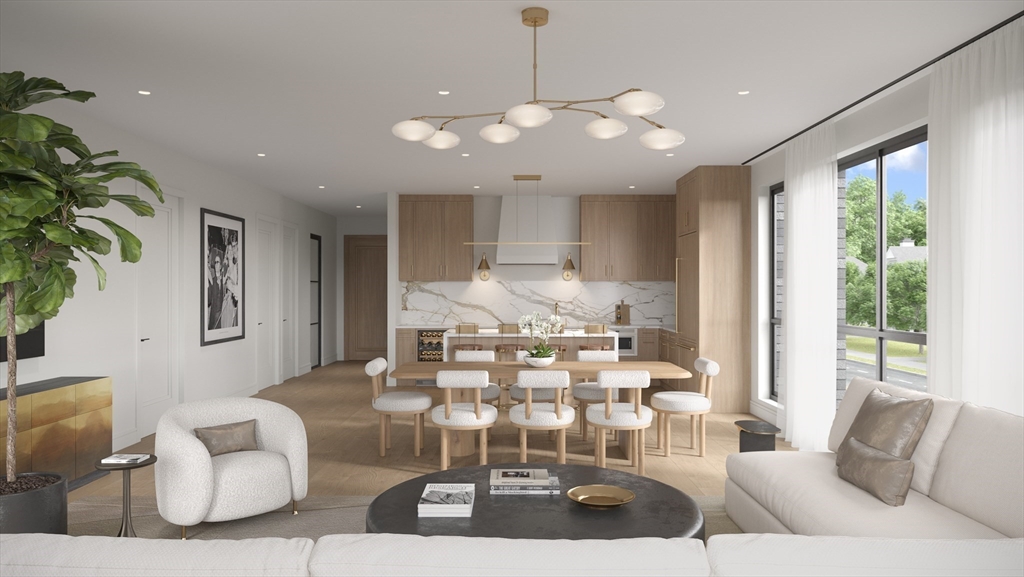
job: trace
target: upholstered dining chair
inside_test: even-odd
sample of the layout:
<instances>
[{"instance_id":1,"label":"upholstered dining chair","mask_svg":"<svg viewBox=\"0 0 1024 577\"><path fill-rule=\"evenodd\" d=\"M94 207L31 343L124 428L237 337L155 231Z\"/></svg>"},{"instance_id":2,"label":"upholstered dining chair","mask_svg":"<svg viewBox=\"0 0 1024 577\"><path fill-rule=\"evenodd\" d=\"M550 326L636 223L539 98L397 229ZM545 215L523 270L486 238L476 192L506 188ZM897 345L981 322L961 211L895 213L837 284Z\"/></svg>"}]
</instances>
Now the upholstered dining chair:
<instances>
[{"instance_id":1,"label":"upholstered dining chair","mask_svg":"<svg viewBox=\"0 0 1024 577\"><path fill-rule=\"evenodd\" d=\"M519 430L520 463L527 463L527 430L557 431L556 457L558 464L565 464L565 433L575 420L575 409L562 403L562 391L570 385L570 379L568 371L519 371L517 386L525 393L524 402L511 408L509 415L510 420ZM554 403L534 403L535 393L549 391Z\"/></svg>"},{"instance_id":2,"label":"upholstered dining chair","mask_svg":"<svg viewBox=\"0 0 1024 577\"><path fill-rule=\"evenodd\" d=\"M573 399L578 403L580 414L580 433L584 441L588 440L587 409L589 404L602 402L605 398L605 392L601 390L596 382L583 382L571 386ZM585 350L581 349L577 353L577 361L584 362L618 362L618 353L614 351L594 350ZM613 401L619 401L619 394L617 390L612 390Z\"/></svg>"},{"instance_id":3,"label":"upholstered dining chair","mask_svg":"<svg viewBox=\"0 0 1024 577\"><path fill-rule=\"evenodd\" d=\"M632 465L636 466L640 475L645 475L644 431L652 424L652 410L641 403L642 396L641 389L650 387L650 375L648 371L624 370L606 370L598 372L597 385L605 394L604 402L590 405L587 409L588 423L595 428L595 466L606 467L606 442L605 430L620 431L629 431L629 440ZM614 403L612 391L616 389L633 389L634 403Z\"/></svg>"},{"instance_id":4,"label":"upholstered dining chair","mask_svg":"<svg viewBox=\"0 0 1024 577\"><path fill-rule=\"evenodd\" d=\"M478 350L455 350L454 360L457 362L495 362L495 353L492 351ZM494 403L499 401L501 393L501 389L498 384L490 383L481 393L481 398L484 403Z\"/></svg>"},{"instance_id":5,"label":"upholstered dining chair","mask_svg":"<svg viewBox=\"0 0 1024 577\"><path fill-rule=\"evenodd\" d=\"M481 392L489 386L489 376L487 371L442 371L437 372L436 381L437 387L444 390L444 403L433 408L431 412L432 421L441 431L440 453L441 471L447 470L450 465L449 442L450 431L480 431L479 438L480 465L487 465L487 430L494 426L497 419L497 410L494 406L482 403ZM473 390L474 399L472 403L452 403L452 390L456 388Z\"/></svg>"},{"instance_id":6,"label":"upholstered dining chair","mask_svg":"<svg viewBox=\"0 0 1024 577\"><path fill-rule=\"evenodd\" d=\"M414 456L418 457L424 445L424 414L432 407L432 397L427 393L412 391L401 391L385 392L385 373L388 367L386 359L379 357L365 364L365 372L371 378L372 392L372 407L379 415L379 456L386 457L386 450L391 448L391 421L393 415L413 415L414 423Z\"/></svg>"},{"instance_id":7,"label":"upholstered dining chair","mask_svg":"<svg viewBox=\"0 0 1024 577\"><path fill-rule=\"evenodd\" d=\"M699 456L704 458L706 450L706 438L705 415L711 411L711 392L714 377L721 371L718 363L700 356L694 363L694 368L700 375L698 392L675 391L664 391L656 393L651 397L651 407L657 415L658 440L657 447L663 449L666 457L671 454L671 415L690 415L690 449L695 448L695 441L698 437L698 419L699 421Z\"/></svg>"},{"instance_id":8,"label":"upholstered dining chair","mask_svg":"<svg viewBox=\"0 0 1024 577\"><path fill-rule=\"evenodd\" d=\"M186 527L205 522L229 521L258 515L279 509L292 501L293 513L297 514L295 503L305 498L308 486L307 436L302 419L291 409L281 404L261 399L228 397L182 403L166 411L157 422L154 453L160 457L154 468L156 500L159 514L169 523L181 526L181 538L186 539ZM245 448L235 451L214 453L197 436L195 429L234 424L254 419L255 449Z\"/></svg>"},{"instance_id":9,"label":"upholstered dining chair","mask_svg":"<svg viewBox=\"0 0 1024 577\"><path fill-rule=\"evenodd\" d=\"M562 389L546 388L535 388L532 393L532 400L540 402L554 402L556 394L562 394ZM509 389L511 399L521 403L526 401L526 389L515 382ZM523 362L530 351L523 351L516 352L516 362Z\"/></svg>"}]
</instances>

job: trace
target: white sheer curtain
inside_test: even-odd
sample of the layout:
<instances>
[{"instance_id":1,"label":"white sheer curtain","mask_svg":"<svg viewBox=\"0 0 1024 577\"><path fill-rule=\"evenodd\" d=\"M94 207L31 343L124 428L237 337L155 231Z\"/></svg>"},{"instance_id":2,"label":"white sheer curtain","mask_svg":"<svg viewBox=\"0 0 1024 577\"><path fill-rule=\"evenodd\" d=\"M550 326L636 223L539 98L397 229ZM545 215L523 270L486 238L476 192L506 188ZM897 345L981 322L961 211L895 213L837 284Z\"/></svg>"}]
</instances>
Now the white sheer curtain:
<instances>
[{"instance_id":1,"label":"white sheer curtain","mask_svg":"<svg viewBox=\"0 0 1024 577\"><path fill-rule=\"evenodd\" d=\"M928 379L931 392L1024 415L1024 199L1024 21L1018 20L937 63L932 71L929 109L928 304Z\"/></svg>"},{"instance_id":2,"label":"white sheer curtain","mask_svg":"<svg viewBox=\"0 0 1024 577\"><path fill-rule=\"evenodd\" d=\"M827 451L827 440L836 405L837 279L837 167L834 124L830 121L787 143L785 176L786 218L784 230L784 295L782 322L785 343L780 368L782 384L779 396L778 426L783 429L786 440L799 450Z\"/></svg>"}]
</instances>

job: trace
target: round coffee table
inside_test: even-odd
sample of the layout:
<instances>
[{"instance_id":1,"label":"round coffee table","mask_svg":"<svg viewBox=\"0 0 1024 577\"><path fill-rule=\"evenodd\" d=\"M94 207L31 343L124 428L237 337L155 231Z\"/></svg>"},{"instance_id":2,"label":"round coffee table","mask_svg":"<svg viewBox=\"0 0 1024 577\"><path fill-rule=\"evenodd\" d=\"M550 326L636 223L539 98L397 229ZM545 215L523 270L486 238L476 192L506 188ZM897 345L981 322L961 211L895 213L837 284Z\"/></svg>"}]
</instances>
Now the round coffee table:
<instances>
[{"instance_id":1,"label":"round coffee table","mask_svg":"<svg viewBox=\"0 0 1024 577\"><path fill-rule=\"evenodd\" d=\"M99 470L115 471L119 470L123 472L123 501L122 522L120 530L117 537L136 537L131 518L131 470L141 468L154 464L157 460L156 455L150 455L148 458L136 463L103 463L101 459L96 461L95 468Z\"/></svg>"},{"instance_id":2,"label":"round coffee table","mask_svg":"<svg viewBox=\"0 0 1024 577\"><path fill-rule=\"evenodd\" d=\"M696 502L683 492L658 481L622 471L581 465L560 465L549 463L517 463L466 467L428 474L396 485L376 497L366 512L366 532L404 534L546 539L611 539L641 537L689 537L703 539L705 530L704 517ZM472 518L419 518L416 506L427 483L467 483L476 483L476 492ZM489 495L491 469L547 469L549 475L558 475L561 491L559 495ZM573 487L590 484L616 485L633 491L637 496L632 502L614 508L596 508L583 505L568 498L565 493Z\"/></svg>"}]
</instances>

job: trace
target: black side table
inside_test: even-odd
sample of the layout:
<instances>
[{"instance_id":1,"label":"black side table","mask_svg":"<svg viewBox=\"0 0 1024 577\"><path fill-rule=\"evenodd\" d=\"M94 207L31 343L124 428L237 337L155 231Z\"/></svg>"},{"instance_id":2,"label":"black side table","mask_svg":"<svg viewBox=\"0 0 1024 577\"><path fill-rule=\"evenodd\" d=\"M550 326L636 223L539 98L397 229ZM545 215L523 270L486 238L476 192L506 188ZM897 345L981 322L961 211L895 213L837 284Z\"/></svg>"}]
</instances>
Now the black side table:
<instances>
[{"instance_id":1,"label":"black side table","mask_svg":"<svg viewBox=\"0 0 1024 577\"><path fill-rule=\"evenodd\" d=\"M735 421L735 424L740 431L739 452L764 451L775 451L775 435L782 431L778 427L762 421L748 420Z\"/></svg>"},{"instance_id":2,"label":"black side table","mask_svg":"<svg viewBox=\"0 0 1024 577\"><path fill-rule=\"evenodd\" d=\"M102 460L97 460L95 464L95 469L102 470L115 471L120 470L123 474L123 500L122 525L117 537L137 537L132 525L131 516L131 470L148 466L154 464L157 460L156 455L150 455L150 457L137 463L111 463L113 464L102 463Z\"/></svg>"}]
</instances>

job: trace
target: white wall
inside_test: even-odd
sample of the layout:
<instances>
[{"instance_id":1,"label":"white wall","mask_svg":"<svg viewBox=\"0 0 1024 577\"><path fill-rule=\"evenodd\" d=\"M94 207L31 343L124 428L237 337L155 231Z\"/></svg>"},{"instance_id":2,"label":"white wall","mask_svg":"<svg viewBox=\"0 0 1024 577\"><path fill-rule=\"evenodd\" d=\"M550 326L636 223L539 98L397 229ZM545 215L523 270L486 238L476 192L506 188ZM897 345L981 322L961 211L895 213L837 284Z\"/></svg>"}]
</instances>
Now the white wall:
<instances>
[{"instance_id":1,"label":"white wall","mask_svg":"<svg viewBox=\"0 0 1024 577\"><path fill-rule=\"evenodd\" d=\"M344 235L386 235L388 231L387 216L379 216L357 217L337 217L337 245L336 249L337 259L337 293L336 300L338 313L337 318L337 347L332 356L328 355L325 361L325 365L340 359L344 360L345 349L344 338L345 327L344 310Z\"/></svg>"},{"instance_id":2,"label":"white wall","mask_svg":"<svg viewBox=\"0 0 1024 577\"><path fill-rule=\"evenodd\" d=\"M182 197L180 217L180 277L178 285L181 312L178 319L180 399L186 401L225 396L247 396L255 393L255 280L256 220L258 214L298 225L298 242L314 233L323 236L324 298L324 350L337 350L336 224L335 218L112 126L100 122L82 112L83 104L52 102L32 110L72 127L94 151L118 149L121 159L137 162L153 173L163 188ZM99 293L91 265L75 265L79 278L74 298L65 303L58 317L46 323L46 356L18 361L20 384L54 377L84 375L113 377L113 430L115 450L139 440L135 421L136 353L136 270L132 265L119 262L116 247L110 255L99 259L108 273L107 289ZM246 339L200 348L200 208L208 208L244 218L246 245ZM134 216L113 202L101 213L135 231ZM309 326L309 290L298 290L299 326ZM300 289L309 281L309 251L299 250L298 272ZM309 358L309 333L299 330L299 361ZM136 184L131 181L114 182L111 193L134 193ZM143 197L153 201L152 193L139 191ZM307 363L300 373L310 370Z\"/></svg>"},{"instance_id":3,"label":"white wall","mask_svg":"<svg viewBox=\"0 0 1024 577\"><path fill-rule=\"evenodd\" d=\"M769 187L785 180L785 145L774 152L757 160L752 166L751 183L752 221L752 263L751 278L756 290L752 291L752 339L751 412L761 418L774 422L776 405L769 397L771 378L770 372L771 338L770 279L771 275L770 206ZM836 146L839 159L927 123L929 78L926 70L836 119Z\"/></svg>"}]
</instances>

